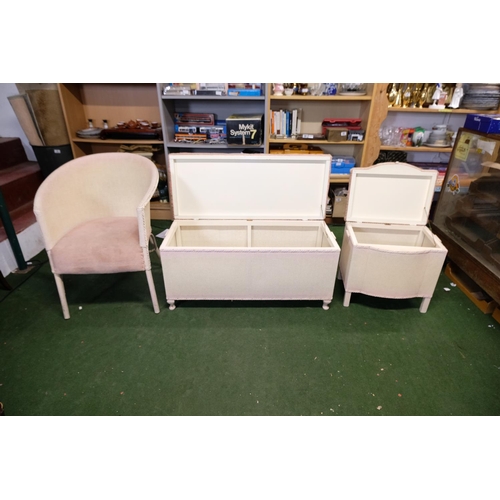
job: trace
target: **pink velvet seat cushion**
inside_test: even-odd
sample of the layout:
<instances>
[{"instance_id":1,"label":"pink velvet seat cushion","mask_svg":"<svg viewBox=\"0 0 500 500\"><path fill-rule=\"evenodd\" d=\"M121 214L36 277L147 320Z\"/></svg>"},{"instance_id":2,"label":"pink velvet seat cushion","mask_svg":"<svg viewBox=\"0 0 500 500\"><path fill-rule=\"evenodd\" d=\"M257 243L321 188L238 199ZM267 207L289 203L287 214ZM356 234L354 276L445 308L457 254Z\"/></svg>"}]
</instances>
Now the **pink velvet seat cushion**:
<instances>
[{"instance_id":1,"label":"pink velvet seat cushion","mask_svg":"<svg viewBox=\"0 0 500 500\"><path fill-rule=\"evenodd\" d=\"M138 220L134 217L108 217L88 221L74 228L58 241L51 251L51 255L55 274L103 274L145 270L144 254L139 242Z\"/></svg>"}]
</instances>

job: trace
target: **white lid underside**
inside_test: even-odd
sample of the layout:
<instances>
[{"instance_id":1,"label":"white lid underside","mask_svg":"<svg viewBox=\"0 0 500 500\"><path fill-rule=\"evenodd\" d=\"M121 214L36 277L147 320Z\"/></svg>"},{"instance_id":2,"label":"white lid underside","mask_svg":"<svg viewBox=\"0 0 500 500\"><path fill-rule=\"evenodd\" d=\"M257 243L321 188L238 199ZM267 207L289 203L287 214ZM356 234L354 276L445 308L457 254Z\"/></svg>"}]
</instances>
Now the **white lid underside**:
<instances>
[{"instance_id":1,"label":"white lid underside","mask_svg":"<svg viewBox=\"0 0 500 500\"><path fill-rule=\"evenodd\" d=\"M366 168L355 168L351 170L351 174L348 195L348 205L345 220L351 222L366 222L400 224L425 225L428 219L434 193L438 171L434 170L421 169L405 163L389 162Z\"/></svg>"},{"instance_id":2,"label":"white lid underside","mask_svg":"<svg viewBox=\"0 0 500 500\"><path fill-rule=\"evenodd\" d=\"M174 212L174 217L184 219L324 219L328 193L331 155L286 155L264 154L211 154L181 153L168 156Z\"/></svg>"}]
</instances>

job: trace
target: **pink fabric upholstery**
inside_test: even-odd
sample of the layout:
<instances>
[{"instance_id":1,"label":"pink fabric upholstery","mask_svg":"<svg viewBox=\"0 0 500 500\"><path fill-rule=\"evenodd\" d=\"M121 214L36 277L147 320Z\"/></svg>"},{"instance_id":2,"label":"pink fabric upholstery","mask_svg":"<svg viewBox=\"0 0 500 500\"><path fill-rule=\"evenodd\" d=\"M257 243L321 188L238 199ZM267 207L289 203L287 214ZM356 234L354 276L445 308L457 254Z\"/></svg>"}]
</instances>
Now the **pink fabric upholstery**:
<instances>
[{"instance_id":1,"label":"pink fabric upholstery","mask_svg":"<svg viewBox=\"0 0 500 500\"><path fill-rule=\"evenodd\" d=\"M138 222L136 217L106 217L85 222L77 226L60 239L51 251L51 255L53 266L53 272L60 274L105 274L146 270L143 250L140 245L139 241Z\"/></svg>"}]
</instances>

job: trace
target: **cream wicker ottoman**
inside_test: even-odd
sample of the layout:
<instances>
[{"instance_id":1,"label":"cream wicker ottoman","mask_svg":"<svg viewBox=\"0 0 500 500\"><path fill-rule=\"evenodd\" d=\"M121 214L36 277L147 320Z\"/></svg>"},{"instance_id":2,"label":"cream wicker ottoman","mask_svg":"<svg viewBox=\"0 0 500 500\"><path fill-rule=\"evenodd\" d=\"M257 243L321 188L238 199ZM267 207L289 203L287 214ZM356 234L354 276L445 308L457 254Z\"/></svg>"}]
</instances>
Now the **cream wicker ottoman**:
<instances>
[{"instance_id":1,"label":"cream wicker ottoman","mask_svg":"<svg viewBox=\"0 0 500 500\"><path fill-rule=\"evenodd\" d=\"M438 238L426 226L436 183L437 171L420 169L404 163L383 163L369 168L356 168L351 171L346 220L339 267L339 276L343 279L345 291L344 306L348 307L352 292L385 298L403 298L422 297L420 312L426 312L434 291L448 251Z\"/></svg>"},{"instance_id":2,"label":"cream wicker ottoman","mask_svg":"<svg viewBox=\"0 0 500 500\"><path fill-rule=\"evenodd\" d=\"M169 154L169 179L175 219L160 247L161 261L167 301L172 311L176 300L323 300L323 308L327 310L332 299L337 274L340 249L333 234L324 221L327 198L331 160L330 155L212 154Z\"/></svg>"}]
</instances>

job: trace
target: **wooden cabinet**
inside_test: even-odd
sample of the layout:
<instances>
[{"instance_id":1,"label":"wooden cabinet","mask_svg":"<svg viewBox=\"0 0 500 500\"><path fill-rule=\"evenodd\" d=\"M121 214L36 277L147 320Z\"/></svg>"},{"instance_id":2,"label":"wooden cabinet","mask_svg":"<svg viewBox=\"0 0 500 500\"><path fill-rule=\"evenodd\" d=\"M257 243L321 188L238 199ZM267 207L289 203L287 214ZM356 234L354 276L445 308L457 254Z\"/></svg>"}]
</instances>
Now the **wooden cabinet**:
<instances>
[{"instance_id":1,"label":"wooden cabinet","mask_svg":"<svg viewBox=\"0 0 500 500\"><path fill-rule=\"evenodd\" d=\"M126 122L133 120L145 120L151 122L160 122L160 112L158 104L157 87L155 83L59 83L58 88L73 155L76 158L89 154L118 151L120 145L139 145L152 146L160 151L155 152L153 159L160 167L164 167L166 163L162 139L118 139L82 138L77 136L76 131L89 128L89 119L95 127L102 128L104 119L111 128L121 121ZM151 205L151 215L153 219L172 219L170 204L153 201Z\"/></svg>"}]
</instances>

